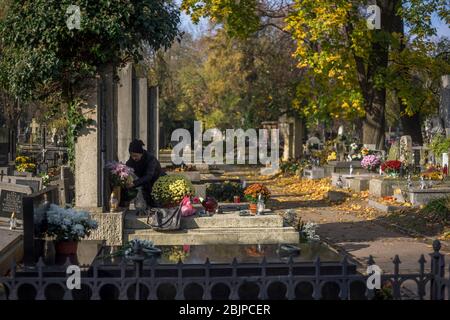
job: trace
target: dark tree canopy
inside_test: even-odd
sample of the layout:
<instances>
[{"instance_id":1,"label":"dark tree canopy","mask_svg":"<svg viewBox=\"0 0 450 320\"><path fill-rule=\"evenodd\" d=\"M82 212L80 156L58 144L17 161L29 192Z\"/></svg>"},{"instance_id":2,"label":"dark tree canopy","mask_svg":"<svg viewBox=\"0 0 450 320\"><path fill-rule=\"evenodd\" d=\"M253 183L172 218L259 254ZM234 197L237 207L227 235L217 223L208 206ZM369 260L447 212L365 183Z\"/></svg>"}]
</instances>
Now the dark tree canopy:
<instances>
[{"instance_id":1,"label":"dark tree canopy","mask_svg":"<svg viewBox=\"0 0 450 320\"><path fill-rule=\"evenodd\" d=\"M1 52L0 67L0 82L4 88L13 95L26 99L34 98L36 92L61 90L63 94L70 95L70 88L79 80L94 74L105 65L113 65L118 66L129 59L140 60L144 48L156 49L169 47L178 34L179 11L171 1L157 0L69 0L55 1L41 0L19 1L10 0L0 22L0 48ZM66 12L70 4L79 6L81 14L80 29L69 29L66 23L69 16Z\"/></svg>"}]
</instances>

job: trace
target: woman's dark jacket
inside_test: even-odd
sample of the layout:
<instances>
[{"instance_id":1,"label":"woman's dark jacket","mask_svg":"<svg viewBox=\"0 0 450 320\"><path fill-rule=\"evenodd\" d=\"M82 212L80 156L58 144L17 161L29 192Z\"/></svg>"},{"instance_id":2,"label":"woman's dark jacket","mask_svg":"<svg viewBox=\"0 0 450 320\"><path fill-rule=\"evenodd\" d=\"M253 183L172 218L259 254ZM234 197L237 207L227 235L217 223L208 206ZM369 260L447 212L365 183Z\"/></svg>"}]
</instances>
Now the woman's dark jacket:
<instances>
[{"instance_id":1,"label":"woman's dark jacket","mask_svg":"<svg viewBox=\"0 0 450 320\"><path fill-rule=\"evenodd\" d=\"M151 193L153 185L160 176L165 175L158 160L152 154L145 150L144 153L140 161L134 161L131 157L126 163L126 165L134 169L134 173L137 175L138 179L133 182L133 187L138 187L142 186L144 198L149 205L151 201Z\"/></svg>"}]
</instances>

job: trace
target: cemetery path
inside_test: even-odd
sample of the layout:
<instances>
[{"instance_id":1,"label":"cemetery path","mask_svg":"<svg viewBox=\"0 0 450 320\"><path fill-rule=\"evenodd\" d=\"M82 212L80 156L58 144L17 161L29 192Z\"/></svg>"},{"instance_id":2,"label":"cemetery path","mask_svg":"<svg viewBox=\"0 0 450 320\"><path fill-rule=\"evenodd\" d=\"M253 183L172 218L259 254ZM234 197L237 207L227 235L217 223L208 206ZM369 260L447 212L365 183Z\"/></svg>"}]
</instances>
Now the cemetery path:
<instances>
[{"instance_id":1,"label":"cemetery path","mask_svg":"<svg viewBox=\"0 0 450 320\"><path fill-rule=\"evenodd\" d=\"M317 232L322 239L338 250L346 252L352 256L365 268L369 255L372 255L377 265L387 272L393 272L394 266L392 261L397 253L401 261L400 267L402 272L413 271L418 271L419 266L418 261L422 253L429 262L429 255L432 251L431 240L422 238L416 238L401 232L393 226L386 224L383 218L385 214L367 206L367 201L358 197L351 198L343 204L337 205L329 203L325 196L330 187L329 183L325 182L311 185L310 181L296 178L280 178L272 179L255 175L245 177L249 181L260 181L268 185L272 193L272 200L269 205L278 213L283 214L288 209L294 210L303 222L313 221L319 225ZM446 254L446 258L450 260L450 248L443 243L442 253Z\"/></svg>"}]
</instances>

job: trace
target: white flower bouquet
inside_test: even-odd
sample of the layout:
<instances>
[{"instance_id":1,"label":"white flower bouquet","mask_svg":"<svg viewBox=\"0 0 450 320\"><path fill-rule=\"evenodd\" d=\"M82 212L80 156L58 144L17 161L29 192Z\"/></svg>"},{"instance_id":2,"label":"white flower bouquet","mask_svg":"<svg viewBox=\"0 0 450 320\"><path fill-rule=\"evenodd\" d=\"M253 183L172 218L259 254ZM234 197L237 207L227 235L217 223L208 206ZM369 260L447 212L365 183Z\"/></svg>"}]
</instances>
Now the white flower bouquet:
<instances>
[{"instance_id":1,"label":"white flower bouquet","mask_svg":"<svg viewBox=\"0 0 450 320\"><path fill-rule=\"evenodd\" d=\"M98 223L90 218L88 212L82 211L77 211L71 208L67 209L51 204L46 213L48 226L46 233L48 236L53 237L57 241L78 241L85 237L89 236L91 231L98 228Z\"/></svg>"}]
</instances>

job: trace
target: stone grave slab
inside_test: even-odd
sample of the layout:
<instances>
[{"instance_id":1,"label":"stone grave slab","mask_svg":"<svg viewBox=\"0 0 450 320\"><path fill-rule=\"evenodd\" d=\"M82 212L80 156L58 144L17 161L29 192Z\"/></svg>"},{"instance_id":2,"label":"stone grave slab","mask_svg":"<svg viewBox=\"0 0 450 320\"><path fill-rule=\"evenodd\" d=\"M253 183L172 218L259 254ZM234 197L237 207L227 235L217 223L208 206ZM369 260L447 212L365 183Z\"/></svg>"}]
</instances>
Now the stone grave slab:
<instances>
[{"instance_id":1,"label":"stone grave slab","mask_svg":"<svg viewBox=\"0 0 450 320\"><path fill-rule=\"evenodd\" d=\"M324 168L318 167L314 167L311 169L304 169L303 172L303 177L307 179L313 180L317 179L321 179L325 177L325 172Z\"/></svg>"},{"instance_id":2,"label":"stone grave slab","mask_svg":"<svg viewBox=\"0 0 450 320\"><path fill-rule=\"evenodd\" d=\"M359 161L330 161L328 164L324 165L325 175L326 176L330 176L333 174L331 173L349 174L350 166L350 164L353 168L353 174L362 173L367 173L367 170L361 166L361 162Z\"/></svg>"},{"instance_id":3,"label":"stone grave slab","mask_svg":"<svg viewBox=\"0 0 450 320\"><path fill-rule=\"evenodd\" d=\"M450 197L450 187L446 186L448 187L443 187L426 189L422 190L417 188L413 188L405 192L408 194L410 204L415 205L425 205L430 201L436 199Z\"/></svg>"},{"instance_id":4,"label":"stone grave slab","mask_svg":"<svg viewBox=\"0 0 450 320\"><path fill-rule=\"evenodd\" d=\"M352 191L359 192L368 190L369 186L369 182L370 180L369 178L365 178L355 177L355 178L350 180L349 183L349 187Z\"/></svg>"},{"instance_id":5,"label":"stone grave slab","mask_svg":"<svg viewBox=\"0 0 450 320\"><path fill-rule=\"evenodd\" d=\"M349 187L352 191L359 192L369 190L369 183L371 179L378 175L372 174L369 174L365 175L357 175L352 179L348 181Z\"/></svg>"},{"instance_id":6,"label":"stone grave slab","mask_svg":"<svg viewBox=\"0 0 450 320\"><path fill-rule=\"evenodd\" d=\"M17 231L13 230L6 230L0 227L0 276L4 275L9 269L13 261L21 261L23 254L23 239L22 232Z\"/></svg>"},{"instance_id":7,"label":"stone grave slab","mask_svg":"<svg viewBox=\"0 0 450 320\"><path fill-rule=\"evenodd\" d=\"M350 180L354 179L356 177L355 175L343 174L337 173L333 173L332 176L332 186L337 187L338 187L338 182L340 177L342 181L342 188L349 188L350 186Z\"/></svg>"},{"instance_id":8,"label":"stone grave slab","mask_svg":"<svg viewBox=\"0 0 450 320\"><path fill-rule=\"evenodd\" d=\"M151 240L157 245L178 245L189 244L193 245L212 244L251 244L258 243L265 244L288 243L298 243L299 239L299 234L294 228L284 226L283 218L269 210L262 215L241 216L238 211L226 211L221 214L217 214L210 216L200 216L196 215L189 217L183 217L181 222L182 228L176 231L168 231L160 232L152 230L145 222L147 218L138 216L133 212L129 212L125 218L125 241L137 238ZM244 205L248 206L248 204L243 203L238 205ZM231 208L235 204L228 204Z\"/></svg>"},{"instance_id":9,"label":"stone grave slab","mask_svg":"<svg viewBox=\"0 0 450 320\"><path fill-rule=\"evenodd\" d=\"M368 205L371 207L383 212L387 212L385 213L392 212L398 210L402 208L402 206L398 206L388 205L385 204L372 199L369 199L368 201Z\"/></svg>"},{"instance_id":10,"label":"stone grave slab","mask_svg":"<svg viewBox=\"0 0 450 320\"><path fill-rule=\"evenodd\" d=\"M375 197L380 197L389 196L393 195L393 190L394 186L401 184L402 184L402 179L388 179L378 178L374 178L370 180L369 185L369 192L370 196ZM403 181L405 184L406 182Z\"/></svg>"},{"instance_id":11,"label":"stone grave slab","mask_svg":"<svg viewBox=\"0 0 450 320\"><path fill-rule=\"evenodd\" d=\"M346 200L344 199L348 197L348 194L344 192L338 191L328 191L327 195L327 199L331 202L340 202Z\"/></svg>"}]
</instances>

